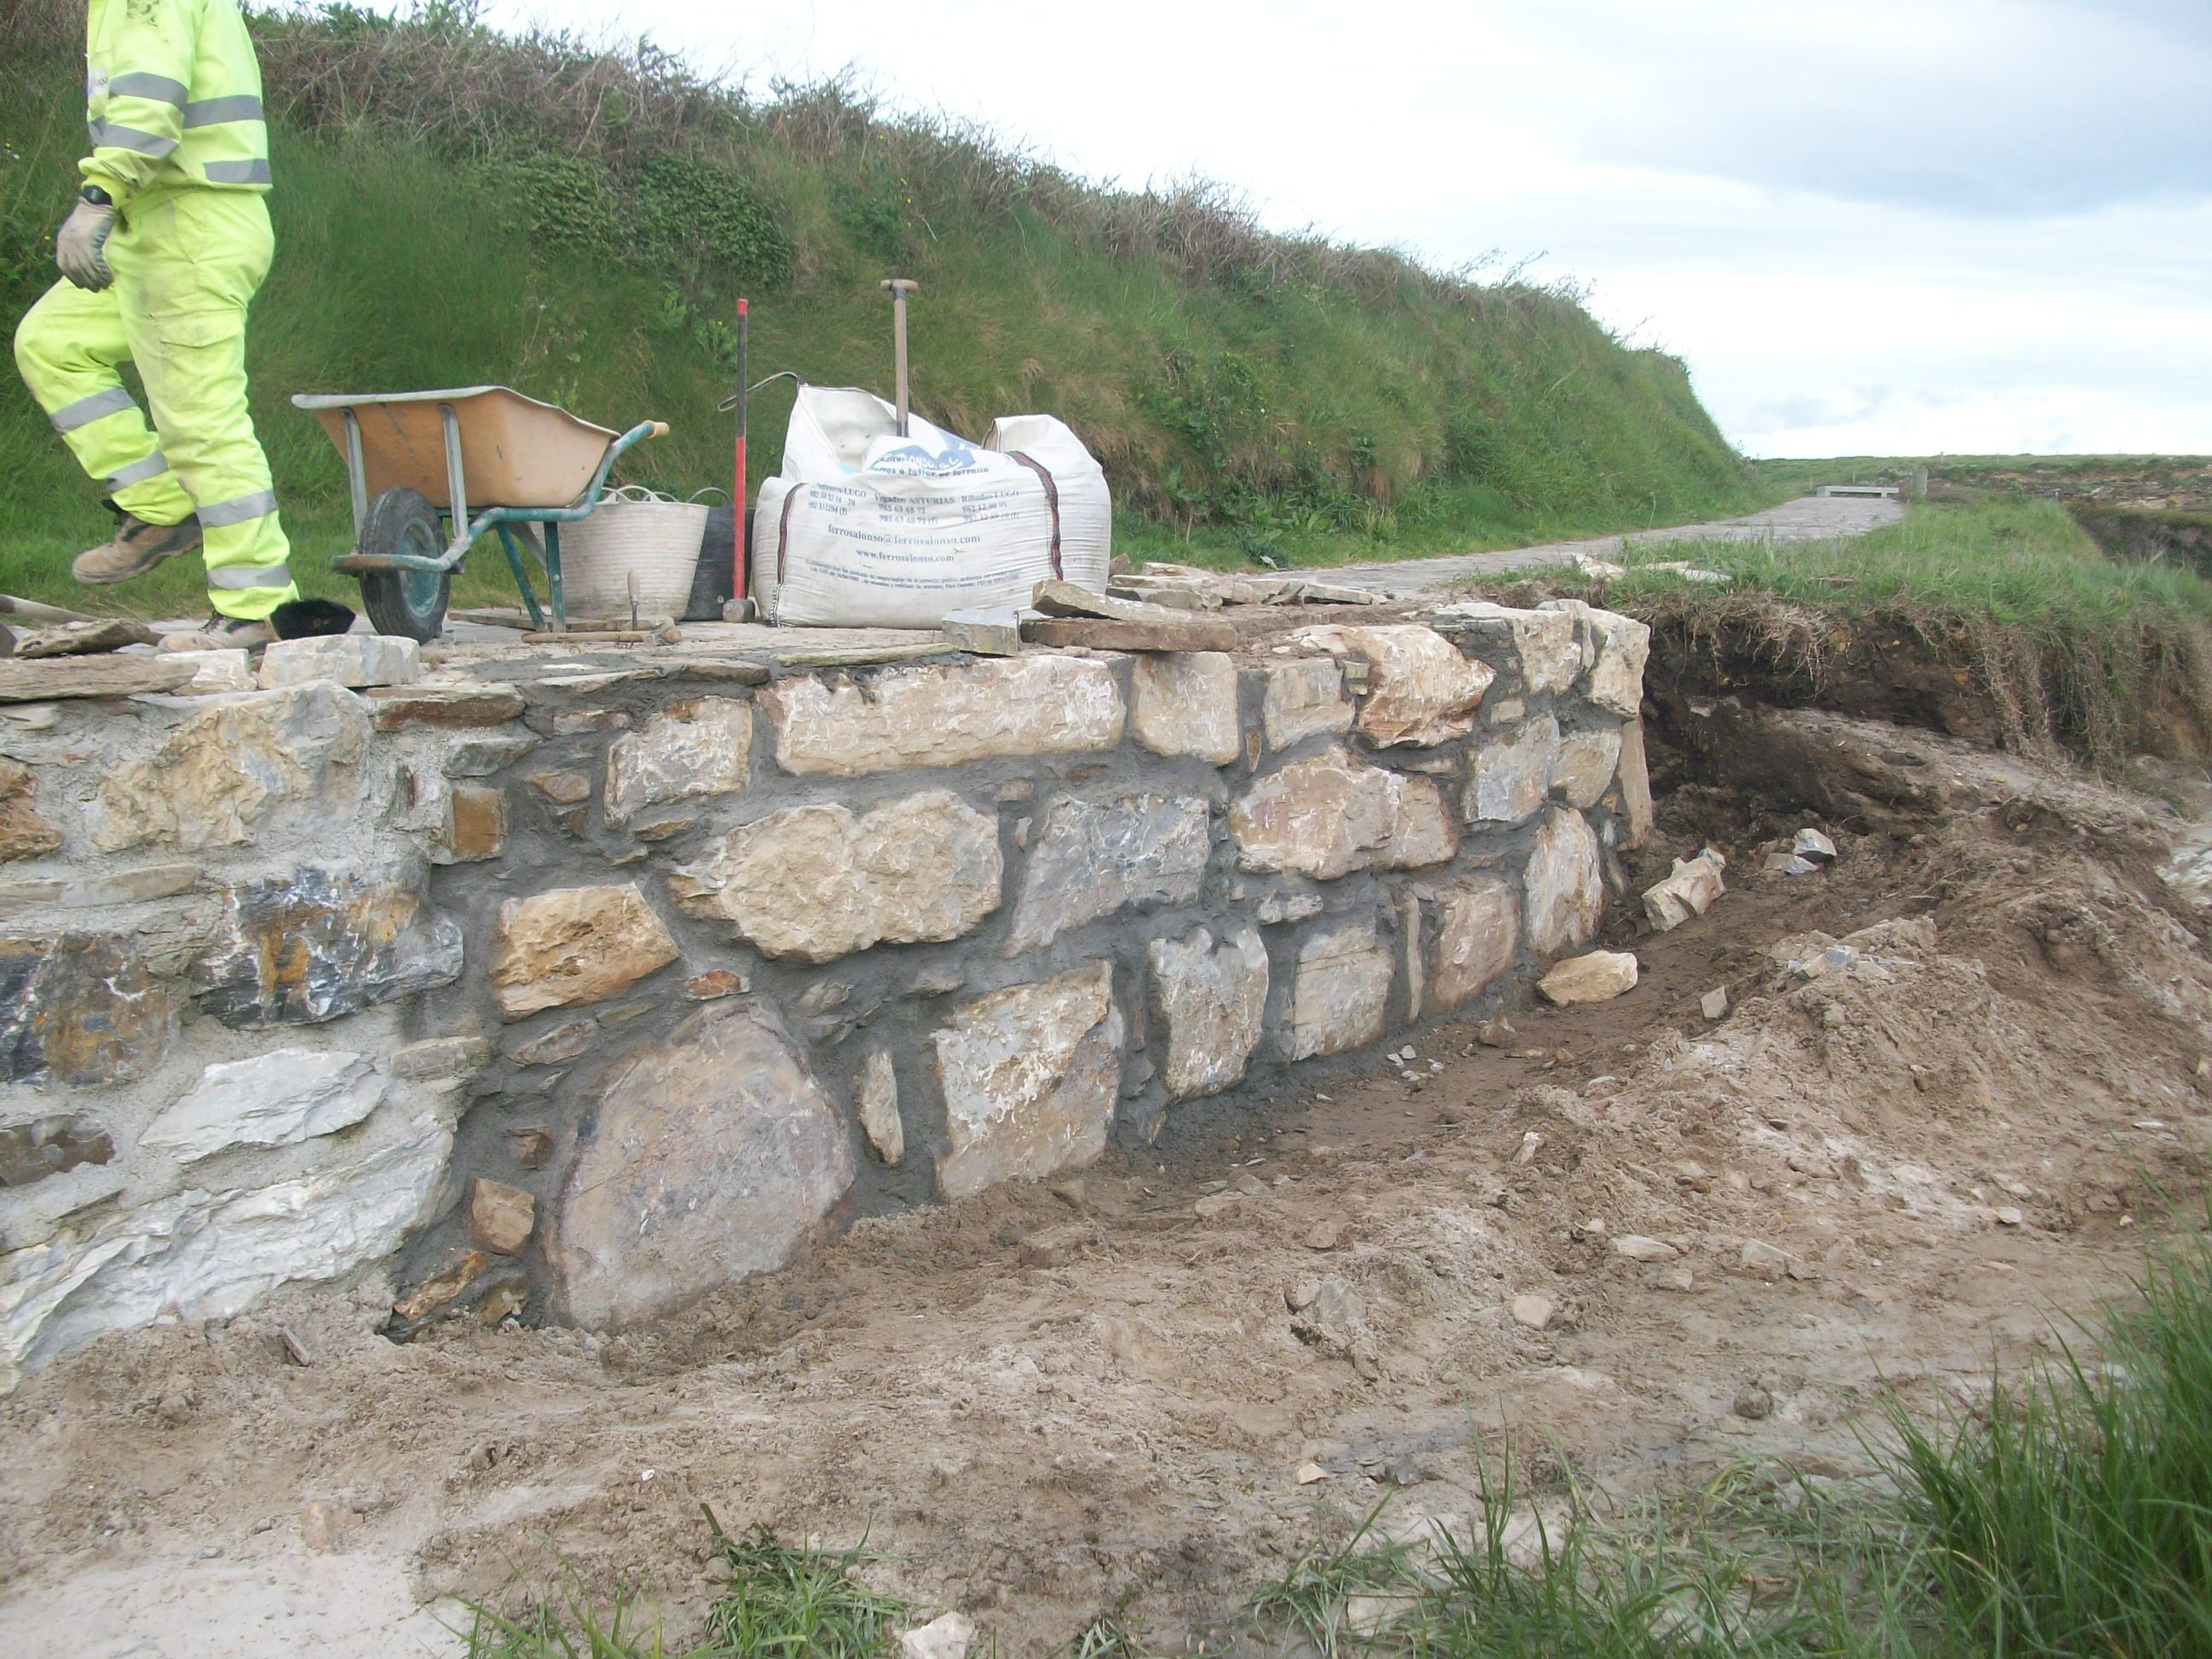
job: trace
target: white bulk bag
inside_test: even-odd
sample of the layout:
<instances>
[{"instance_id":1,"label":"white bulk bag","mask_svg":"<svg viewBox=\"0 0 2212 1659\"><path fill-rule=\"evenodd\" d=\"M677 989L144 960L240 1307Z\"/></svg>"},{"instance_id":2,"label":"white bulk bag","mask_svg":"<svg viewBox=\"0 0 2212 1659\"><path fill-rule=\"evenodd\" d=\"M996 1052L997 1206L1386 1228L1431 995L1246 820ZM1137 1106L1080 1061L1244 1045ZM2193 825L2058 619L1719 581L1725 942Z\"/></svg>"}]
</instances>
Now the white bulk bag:
<instances>
[{"instance_id":1,"label":"white bulk bag","mask_svg":"<svg viewBox=\"0 0 2212 1659\"><path fill-rule=\"evenodd\" d=\"M790 420L781 472L763 483L753 522L753 586L764 616L778 624L934 628L951 610L1012 610L1027 605L1037 581L1055 577L1103 593L1110 558L1110 502L1102 469L1068 427L1048 416L1001 418L981 448L916 416L901 437L892 405L861 389L802 387Z\"/></svg>"}]
</instances>

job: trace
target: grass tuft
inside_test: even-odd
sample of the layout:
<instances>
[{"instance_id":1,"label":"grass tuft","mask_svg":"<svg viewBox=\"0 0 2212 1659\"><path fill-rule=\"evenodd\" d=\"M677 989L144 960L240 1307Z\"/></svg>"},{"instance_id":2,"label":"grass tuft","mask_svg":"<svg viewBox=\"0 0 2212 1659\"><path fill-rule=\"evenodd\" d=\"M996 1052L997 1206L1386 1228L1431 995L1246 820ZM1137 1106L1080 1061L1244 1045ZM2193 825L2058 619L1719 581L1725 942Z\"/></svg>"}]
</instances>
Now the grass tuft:
<instances>
[{"instance_id":1,"label":"grass tuft","mask_svg":"<svg viewBox=\"0 0 2212 1659\"><path fill-rule=\"evenodd\" d=\"M896 1632L910 1620L910 1609L896 1600L875 1595L856 1579L854 1570L872 1559L863 1547L842 1552L789 1548L763 1528L733 1539L702 1505L723 1579L706 1613L703 1629L696 1644L671 1649L659 1620L645 1617L639 1597L618 1593L609 1608L572 1579L570 1594L558 1605L548 1601L514 1617L477 1607L466 1638L465 1659L872 1659L894 1646Z\"/></svg>"}]
</instances>

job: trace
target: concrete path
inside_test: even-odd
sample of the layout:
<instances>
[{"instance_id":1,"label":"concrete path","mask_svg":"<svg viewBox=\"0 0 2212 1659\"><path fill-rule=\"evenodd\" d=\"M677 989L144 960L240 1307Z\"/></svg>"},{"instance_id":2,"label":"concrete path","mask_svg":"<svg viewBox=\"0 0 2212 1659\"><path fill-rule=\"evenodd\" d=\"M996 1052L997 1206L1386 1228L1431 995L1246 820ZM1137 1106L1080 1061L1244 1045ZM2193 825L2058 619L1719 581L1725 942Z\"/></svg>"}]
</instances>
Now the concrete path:
<instances>
[{"instance_id":1,"label":"concrete path","mask_svg":"<svg viewBox=\"0 0 2212 1659\"><path fill-rule=\"evenodd\" d=\"M1902 520L1904 508L1894 500L1807 496L1757 514L1735 519L1582 540L1479 553L1339 567L1312 572L1319 580L1400 594L1509 572L1571 564L1578 555L1615 560L1625 549L1656 547L1692 540L1801 542L1856 536Z\"/></svg>"}]
</instances>

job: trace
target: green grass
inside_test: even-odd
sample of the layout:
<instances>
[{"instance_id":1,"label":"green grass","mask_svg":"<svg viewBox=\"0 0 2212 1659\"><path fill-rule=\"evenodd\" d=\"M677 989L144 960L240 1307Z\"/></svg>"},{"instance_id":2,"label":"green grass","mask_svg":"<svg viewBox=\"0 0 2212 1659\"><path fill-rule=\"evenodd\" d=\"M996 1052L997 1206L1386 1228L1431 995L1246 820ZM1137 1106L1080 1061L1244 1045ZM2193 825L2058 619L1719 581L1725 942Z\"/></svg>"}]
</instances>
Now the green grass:
<instances>
[{"instance_id":1,"label":"green grass","mask_svg":"<svg viewBox=\"0 0 2212 1659\"><path fill-rule=\"evenodd\" d=\"M611 426L653 416L675 430L637 453L625 476L682 494L727 484L733 300L753 300L750 370L889 389L888 315L876 281L895 269L923 284L913 316L915 406L929 417L979 436L995 415L1042 408L1067 418L1103 459L1133 551L1218 562L1397 556L1690 520L1751 506L1759 492L1704 411L1678 359L1622 346L1565 291L1431 272L1393 255L1265 233L1227 193L1206 185L1155 194L1098 190L966 130L884 114L842 84L783 90L764 104L705 84L649 49L606 55L552 37L502 38L447 5L396 24L336 6L254 18L270 103L278 256L248 336L254 408L309 590L345 593L323 568L349 539L341 466L315 424L286 403L291 392L507 382ZM12 324L51 280L51 231L66 209L82 140L80 4L23 0L0 21L0 325ZM13 376L0 376L0 434L11 470L0 504L0 589L67 603L66 557L105 535L106 515ZM777 465L790 393L780 382L753 404L753 480ZM198 609L194 573L179 570L109 596L143 611ZM500 591L496 556L467 598Z\"/></svg>"},{"instance_id":2,"label":"green grass","mask_svg":"<svg viewBox=\"0 0 2212 1659\"><path fill-rule=\"evenodd\" d=\"M1906 607L1980 616L2054 635L2082 626L2112 628L2148 620L2212 620L2212 586L2183 568L2110 562L2060 504L2041 499L1996 498L1956 503L1913 503L1901 522L1854 538L1793 544L1692 541L1631 552L1624 560L1632 573L1608 590L1620 599L1681 587L1681 578L1665 571L1638 571L1638 567L1681 562L1728 574L1734 581L1793 602L1821 605L1850 615Z\"/></svg>"},{"instance_id":3,"label":"green grass","mask_svg":"<svg viewBox=\"0 0 2212 1659\"><path fill-rule=\"evenodd\" d=\"M896 1632L909 1621L910 1609L894 1599L876 1595L856 1581L853 1571L870 1559L863 1550L827 1551L786 1548L763 1528L740 1539L727 1535L709 1510L705 1516L723 1580L710 1601L697 1642L670 1650L660 1626L630 1597L618 1596L604 1607L580 1589L562 1604L543 1603L512 1617L479 1607L465 1636L467 1659L869 1659L895 1644Z\"/></svg>"}]
</instances>

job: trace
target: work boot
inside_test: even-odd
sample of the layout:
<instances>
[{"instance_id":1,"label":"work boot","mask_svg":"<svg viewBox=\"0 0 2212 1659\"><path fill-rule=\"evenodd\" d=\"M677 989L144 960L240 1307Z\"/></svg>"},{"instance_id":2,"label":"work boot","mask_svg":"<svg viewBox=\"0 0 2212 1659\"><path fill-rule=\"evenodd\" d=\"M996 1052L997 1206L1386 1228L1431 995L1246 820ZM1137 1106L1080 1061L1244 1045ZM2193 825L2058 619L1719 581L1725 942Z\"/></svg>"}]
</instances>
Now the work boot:
<instances>
[{"instance_id":1,"label":"work boot","mask_svg":"<svg viewBox=\"0 0 2212 1659\"><path fill-rule=\"evenodd\" d=\"M157 649L165 653L173 653L232 649L258 650L278 637L266 621L242 619L214 615L198 629L166 635L161 640Z\"/></svg>"},{"instance_id":2,"label":"work boot","mask_svg":"<svg viewBox=\"0 0 2212 1659\"><path fill-rule=\"evenodd\" d=\"M108 544L81 554L72 563L72 575L80 584L108 585L124 582L148 574L167 560L198 550L202 545L202 530L196 514L173 526L155 526L124 512L113 538Z\"/></svg>"}]
</instances>

